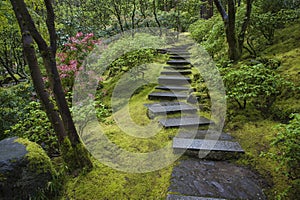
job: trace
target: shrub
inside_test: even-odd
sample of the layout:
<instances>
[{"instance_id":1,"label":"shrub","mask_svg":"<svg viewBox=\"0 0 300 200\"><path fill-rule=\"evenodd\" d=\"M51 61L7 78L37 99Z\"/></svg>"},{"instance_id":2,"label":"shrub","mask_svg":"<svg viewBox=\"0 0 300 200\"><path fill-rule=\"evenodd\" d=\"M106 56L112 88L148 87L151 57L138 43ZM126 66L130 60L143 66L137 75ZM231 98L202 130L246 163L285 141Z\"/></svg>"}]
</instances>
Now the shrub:
<instances>
[{"instance_id":1,"label":"shrub","mask_svg":"<svg viewBox=\"0 0 300 200\"><path fill-rule=\"evenodd\" d=\"M21 111L17 114L20 116L20 120L15 124L5 131L5 135L8 137L16 136L29 139L30 141L35 142L42 146L49 155L58 153L58 141L55 133L49 121L45 112L41 108L41 103L32 101Z\"/></svg>"},{"instance_id":2,"label":"shrub","mask_svg":"<svg viewBox=\"0 0 300 200\"><path fill-rule=\"evenodd\" d=\"M20 115L20 113L25 113L26 111L24 109L27 104L31 101L32 101L33 95L33 86L30 84L26 83L22 83L15 86L8 88L0 88L1 109L0 110L0 140L4 139L6 137L3 133L16 123L18 123L18 121L24 119Z\"/></svg>"},{"instance_id":3,"label":"shrub","mask_svg":"<svg viewBox=\"0 0 300 200\"><path fill-rule=\"evenodd\" d=\"M64 44L64 48L60 51L62 52L57 53L58 62L58 66L57 66L63 86L66 92L66 93L72 91L73 83L74 85L74 79L76 75L79 71L83 69L82 65L84 61L91 51L94 49L95 45L100 43L100 40L95 40L94 38L94 34L92 33L84 34L80 32L75 35L77 36L69 38L69 43Z\"/></svg>"},{"instance_id":4,"label":"shrub","mask_svg":"<svg viewBox=\"0 0 300 200\"><path fill-rule=\"evenodd\" d=\"M191 33L192 38L194 39L202 45L208 52L211 56L215 57L220 53L224 52L224 48L226 51L225 35L223 22L219 15L217 15L207 20L203 19L201 19L190 25L189 30Z\"/></svg>"},{"instance_id":5,"label":"shrub","mask_svg":"<svg viewBox=\"0 0 300 200\"><path fill-rule=\"evenodd\" d=\"M287 124L282 124L277 127L278 131L277 135L275 137L272 141L271 146L276 150L267 153L263 153L260 155L273 159L279 163L277 170L284 174L288 178L289 182L289 187L285 190L281 192L277 195L277 199L295 199L298 197L300 188L300 155L300 114L292 114L290 122Z\"/></svg>"},{"instance_id":6,"label":"shrub","mask_svg":"<svg viewBox=\"0 0 300 200\"><path fill-rule=\"evenodd\" d=\"M227 98L234 101L238 104L240 109L245 109L248 102L252 102L255 107L260 110L264 113L267 113L269 109L275 101L278 96L283 93L284 90L291 89L293 88L293 84L287 81L281 77L272 70L266 67L262 64L258 64L250 67L246 65L242 66L238 69L233 69L226 73L224 77L224 81L226 89L227 94Z\"/></svg>"}]
</instances>

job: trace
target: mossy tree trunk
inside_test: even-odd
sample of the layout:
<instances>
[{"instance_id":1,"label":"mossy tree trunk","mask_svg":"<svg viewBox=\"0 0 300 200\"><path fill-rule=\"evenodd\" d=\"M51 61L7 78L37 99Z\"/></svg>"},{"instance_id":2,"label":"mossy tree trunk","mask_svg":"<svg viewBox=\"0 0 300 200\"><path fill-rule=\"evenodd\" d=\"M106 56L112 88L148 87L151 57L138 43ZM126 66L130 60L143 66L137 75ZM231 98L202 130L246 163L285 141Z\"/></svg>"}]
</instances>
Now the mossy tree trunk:
<instances>
[{"instance_id":1,"label":"mossy tree trunk","mask_svg":"<svg viewBox=\"0 0 300 200\"><path fill-rule=\"evenodd\" d=\"M54 13L51 0L44 0L47 12L47 18L46 23L48 30L50 41L50 46L48 44L38 31L31 16L28 11L24 0L10 0L22 34L22 39L25 56L31 72L31 75L35 89L45 108L48 117L56 133L59 140L64 158L70 170L75 170L85 168L91 168L92 164L90 160L89 155L86 149L84 149L76 130L70 111L68 107L57 68L55 59L56 53L56 35L54 21ZM45 87L37 59L36 52L34 48L34 40L38 46L40 52L46 69L51 89L54 95L56 104L57 104L59 112L56 111L54 105L50 100L50 96ZM80 156L76 155L80 153Z\"/></svg>"},{"instance_id":2,"label":"mossy tree trunk","mask_svg":"<svg viewBox=\"0 0 300 200\"><path fill-rule=\"evenodd\" d=\"M217 9L221 15L224 22L226 37L229 49L228 51L228 55L229 59L235 62L239 60L241 58L242 54L243 46L245 38L246 31L250 21L250 17L252 9L252 1L254 0L247 0L246 3L246 12L243 23L241 29L241 30L237 35L236 30L236 4L235 0L228 0L227 3L227 13L226 10L220 0L214 0L215 6L216 4Z\"/></svg>"}]
</instances>

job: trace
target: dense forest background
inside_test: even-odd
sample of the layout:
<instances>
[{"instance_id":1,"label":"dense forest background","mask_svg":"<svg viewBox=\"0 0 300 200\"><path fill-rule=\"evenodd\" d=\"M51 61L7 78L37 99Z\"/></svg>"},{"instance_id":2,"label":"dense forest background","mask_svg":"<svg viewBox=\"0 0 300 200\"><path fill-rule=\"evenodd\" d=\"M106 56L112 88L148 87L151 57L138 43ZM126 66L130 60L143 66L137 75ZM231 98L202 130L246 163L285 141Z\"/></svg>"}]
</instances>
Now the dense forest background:
<instances>
[{"instance_id":1,"label":"dense forest background","mask_svg":"<svg viewBox=\"0 0 300 200\"><path fill-rule=\"evenodd\" d=\"M110 175L110 189L122 187L116 183L111 183L119 176L117 172L108 170L89 157L81 143L71 117L72 88L76 74L81 70L84 60L95 47L107 38L132 29L157 27L170 29L182 33L186 33L206 50L214 60L223 78L226 89L228 108L225 128L237 138L247 153L237 162L257 170L270 183L266 193L270 199L295 199L299 193L300 137L300 86L299 82L300 66L300 1L296 0L90 0L83 1L75 0L10 0L0 0L0 98L1 102L0 139L15 136L24 137L41 145L50 157L57 168L57 173L53 188L43 192L50 198L65 196L72 196L72 188L78 187L81 195L89 194L89 189L83 185L90 185L91 176L96 176L97 172L105 170ZM111 107L108 103L112 87L119 75L131 68L145 62L164 61L165 58L152 49L148 49L127 54L116 60L109 66L105 79L111 81L99 85L99 89L95 101L95 108L100 122L110 128ZM204 111L209 112L209 98L206 89L199 87L195 92L204 106ZM81 175L73 178L74 170L84 169ZM117 193L102 194L105 198L113 199ZM158 188L151 195L156 196L165 195ZM137 177L132 177L132 186L139 181ZM146 190L139 188L138 192L149 195ZM167 179L162 175L165 180L158 180L167 185ZM125 188L124 193L133 193ZM200 86L204 81L198 80ZM150 179L150 175L145 178Z\"/></svg>"}]
</instances>

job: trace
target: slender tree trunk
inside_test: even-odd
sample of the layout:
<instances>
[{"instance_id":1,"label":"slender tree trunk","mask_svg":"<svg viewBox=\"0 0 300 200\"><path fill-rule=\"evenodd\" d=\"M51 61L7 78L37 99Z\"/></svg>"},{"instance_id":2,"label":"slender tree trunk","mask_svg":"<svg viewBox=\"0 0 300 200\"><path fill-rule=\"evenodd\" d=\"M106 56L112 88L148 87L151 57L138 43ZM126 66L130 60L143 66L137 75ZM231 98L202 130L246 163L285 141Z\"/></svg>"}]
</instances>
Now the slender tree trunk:
<instances>
[{"instance_id":1,"label":"slender tree trunk","mask_svg":"<svg viewBox=\"0 0 300 200\"><path fill-rule=\"evenodd\" d=\"M239 44L237 40L236 33L236 26L235 28L236 16L235 1L233 0L228 0L228 20L225 29L228 43L229 47L229 59L235 61L239 60L241 55Z\"/></svg>"},{"instance_id":2,"label":"slender tree trunk","mask_svg":"<svg viewBox=\"0 0 300 200\"><path fill-rule=\"evenodd\" d=\"M149 27L150 27L148 20L147 22L147 17L145 11L146 11L148 6L146 6L147 4L147 2L143 3L143 0L139 0L140 6L140 11L143 17L146 22L146 26Z\"/></svg>"},{"instance_id":3,"label":"slender tree trunk","mask_svg":"<svg viewBox=\"0 0 300 200\"><path fill-rule=\"evenodd\" d=\"M122 32L124 32L124 29L121 17L121 10L119 9L117 4L115 3L117 2L113 2L114 12L114 13L117 18L121 31Z\"/></svg>"},{"instance_id":4,"label":"slender tree trunk","mask_svg":"<svg viewBox=\"0 0 300 200\"><path fill-rule=\"evenodd\" d=\"M71 170L80 169L86 167L91 168L92 164L87 153L87 150L83 148L75 127L71 114L66 101L57 69L55 60L56 48L56 36L54 22L54 14L50 0L44 0L47 10L47 20L46 22L50 38L50 46L48 46L46 42L37 30L24 2L24 0L11 0L11 2L21 30L23 38L23 45L26 59L30 69L33 82L37 92L43 103L50 121L59 139L59 141L63 150L63 155ZM51 102L45 88L40 70L38 64L33 44L33 38L38 46L42 56L49 80L53 94L54 94L57 105L59 109L59 114L54 110L54 106Z\"/></svg>"},{"instance_id":5,"label":"slender tree trunk","mask_svg":"<svg viewBox=\"0 0 300 200\"><path fill-rule=\"evenodd\" d=\"M246 14L244 18L243 24L241 28L241 32L237 36L235 24L236 20L236 15L235 0L227 0L228 11L228 15L225 9L222 5L220 1L221 0L214 0L215 6L216 4L217 9L221 15L223 20L225 29L226 37L229 49L228 52L228 56L230 60L237 61L241 58L246 31L250 21L250 17L252 9L252 0L247 0L247 9Z\"/></svg>"},{"instance_id":6,"label":"slender tree trunk","mask_svg":"<svg viewBox=\"0 0 300 200\"><path fill-rule=\"evenodd\" d=\"M157 15L157 11L156 0L153 0L153 14L155 18L155 20L159 28L160 32L160 36L162 36L161 24L160 23Z\"/></svg>"}]
</instances>

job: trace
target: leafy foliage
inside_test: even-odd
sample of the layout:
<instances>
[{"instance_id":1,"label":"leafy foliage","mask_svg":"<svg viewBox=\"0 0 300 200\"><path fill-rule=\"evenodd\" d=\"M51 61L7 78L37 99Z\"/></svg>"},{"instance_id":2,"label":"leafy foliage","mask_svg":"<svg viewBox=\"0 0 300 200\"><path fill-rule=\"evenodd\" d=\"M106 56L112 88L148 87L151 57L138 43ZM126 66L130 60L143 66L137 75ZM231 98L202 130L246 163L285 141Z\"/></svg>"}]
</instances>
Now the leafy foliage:
<instances>
[{"instance_id":1,"label":"leafy foliage","mask_svg":"<svg viewBox=\"0 0 300 200\"><path fill-rule=\"evenodd\" d=\"M54 154L59 152L58 147L58 141L56 135L53 130L45 112L41 108L41 104L32 100L21 112L17 113L20 117L20 119L17 123L10 127L10 129L5 131L5 135L9 137L13 136L17 136L28 139L39 144L46 150L49 155Z\"/></svg>"},{"instance_id":2,"label":"leafy foliage","mask_svg":"<svg viewBox=\"0 0 300 200\"><path fill-rule=\"evenodd\" d=\"M282 124L277 127L278 132L275 137L272 141L271 145L275 150L271 152L266 153L262 153L261 156L269 158L278 162L279 164L277 170L279 171L289 179L289 185L285 191L280 192L277 196L278 199L290 197L292 199L296 198L299 193L300 179L300 171L299 167L300 163L300 148L299 144L300 140L300 114L296 114L291 114L291 121L287 124Z\"/></svg>"},{"instance_id":3,"label":"leafy foliage","mask_svg":"<svg viewBox=\"0 0 300 200\"><path fill-rule=\"evenodd\" d=\"M226 50L225 39L224 26L222 20L219 16L213 16L213 17L207 20L203 19L200 19L194 23L190 25L189 30L191 33L192 38L198 42L207 50L210 55L217 59L218 57L219 59L221 55L223 55Z\"/></svg>"},{"instance_id":4,"label":"leafy foliage","mask_svg":"<svg viewBox=\"0 0 300 200\"><path fill-rule=\"evenodd\" d=\"M26 113L25 108L28 103L32 100L33 96L32 97L33 88L30 84L26 83L24 83L5 89L7 88L0 88L1 109L0 110L0 140L5 138L4 131L9 129L10 127L19 122L19 120L23 120L24 119L22 115L20 114L25 113Z\"/></svg>"},{"instance_id":5,"label":"leafy foliage","mask_svg":"<svg viewBox=\"0 0 300 200\"><path fill-rule=\"evenodd\" d=\"M277 98L285 89L289 89L293 88L293 84L287 81L274 72L273 70L269 69L262 64L258 64L253 66L248 66L246 65L242 66L238 69L233 69L226 73L224 77L224 81L227 91L227 97L232 100L236 101L238 104L240 109L245 109L248 101L252 102L255 107L265 113L270 108Z\"/></svg>"},{"instance_id":6,"label":"leafy foliage","mask_svg":"<svg viewBox=\"0 0 300 200\"><path fill-rule=\"evenodd\" d=\"M300 170L298 166L300 165L300 148L299 144L300 140L300 114L292 114L291 117L291 121L287 124L279 126L278 129L279 131L275 138L271 144L273 146L277 148L277 155L273 154L273 158L279 161L281 167L287 166L286 170L285 168L286 175L292 179L299 179L300 177Z\"/></svg>"}]
</instances>

